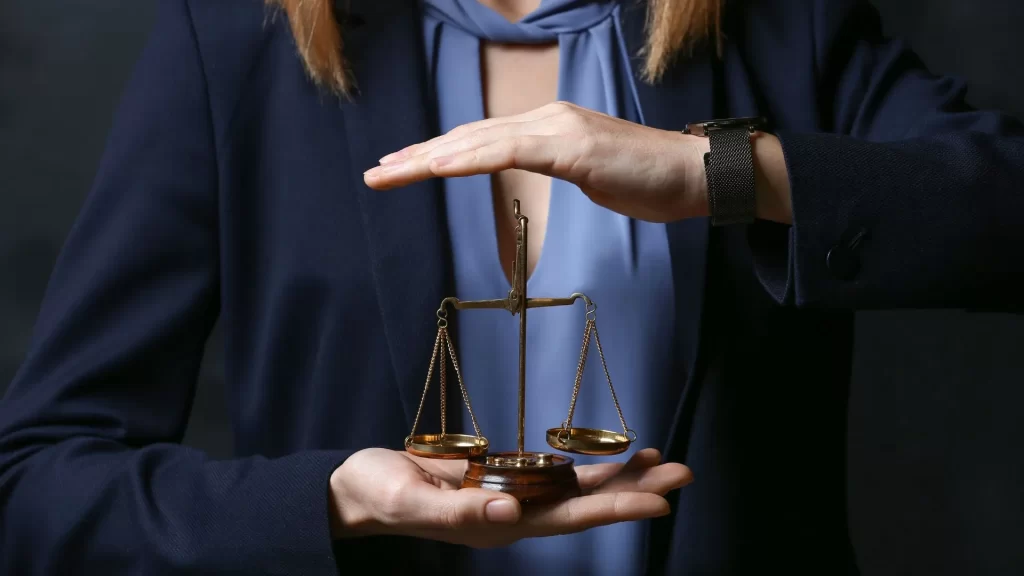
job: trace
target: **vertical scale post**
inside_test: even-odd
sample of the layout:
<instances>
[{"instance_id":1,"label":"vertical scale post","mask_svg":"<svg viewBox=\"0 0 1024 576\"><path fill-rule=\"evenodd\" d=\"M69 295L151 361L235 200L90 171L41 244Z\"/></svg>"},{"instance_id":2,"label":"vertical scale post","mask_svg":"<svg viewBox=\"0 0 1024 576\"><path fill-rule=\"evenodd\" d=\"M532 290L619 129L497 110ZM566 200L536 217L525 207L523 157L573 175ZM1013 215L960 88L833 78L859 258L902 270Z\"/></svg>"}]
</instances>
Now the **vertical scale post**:
<instances>
[{"instance_id":1,"label":"vertical scale post","mask_svg":"<svg viewBox=\"0 0 1024 576\"><path fill-rule=\"evenodd\" d=\"M589 302L583 294L576 294L564 299L543 298L531 303L527 296L528 219L520 212L520 201L514 200L513 205L516 221L516 248L511 285L507 298L499 300L468 302L455 302L456 309L481 308L505 309L513 315L520 314L517 449L514 458L511 451L470 457L461 487L466 488L482 488L508 493L524 503L542 504L580 495L581 491L571 458L561 455L538 453L527 459L525 448L526 343L526 314L529 306L557 306L570 305L580 297Z\"/></svg>"},{"instance_id":2,"label":"vertical scale post","mask_svg":"<svg viewBox=\"0 0 1024 576\"><path fill-rule=\"evenodd\" d=\"M525 419L526 367L526 324L527 302L526 284L527 260L527 226L528 220L520 211L520 200L514 200L514 214L518 221L520 230L520 236L517 247L516 260L514 264L514 276L517 284L512 288L517 292L518 297L517 306L520 317L519 338L519 371L518 394L518 421L517 440L518 456L522 459L524 452Z\"/></svg>"}]
</instances>

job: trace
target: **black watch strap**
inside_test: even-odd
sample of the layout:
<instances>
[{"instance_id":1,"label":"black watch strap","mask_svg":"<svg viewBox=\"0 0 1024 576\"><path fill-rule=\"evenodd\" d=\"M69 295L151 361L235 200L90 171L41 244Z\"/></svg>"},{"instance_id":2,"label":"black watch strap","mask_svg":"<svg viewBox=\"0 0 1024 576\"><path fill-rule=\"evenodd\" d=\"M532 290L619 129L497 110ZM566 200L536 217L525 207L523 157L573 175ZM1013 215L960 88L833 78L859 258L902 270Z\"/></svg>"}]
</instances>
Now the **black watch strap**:
<instances>
[{"instance_id":1,"label":"black watch strap","mask_svg":"<svg viewBox=\"0 0 1024 576\"><path fill-rule=\"evenodd\" d=\"M704 156L707 176L709 208L712 226L747 223L754 222L756 209L752 148L749 131L745 129L729 129L709 133L710 152Z\"/></svg>"},{"instance_id":2,"label":"black watch strap","mask_svg":"<svg viewBox=\"0 0 1024 576\"><path fill-rule=\"evenodd\" d=\"M726 120L719 120L688 126L684 133L709 137L710 152L705 155L704 160L707 177L709 211L712 226L752 223L756 216L756 203L753 158L751 134L765 125L762 118L738 118Z\"/></svg>"}]
</instances>

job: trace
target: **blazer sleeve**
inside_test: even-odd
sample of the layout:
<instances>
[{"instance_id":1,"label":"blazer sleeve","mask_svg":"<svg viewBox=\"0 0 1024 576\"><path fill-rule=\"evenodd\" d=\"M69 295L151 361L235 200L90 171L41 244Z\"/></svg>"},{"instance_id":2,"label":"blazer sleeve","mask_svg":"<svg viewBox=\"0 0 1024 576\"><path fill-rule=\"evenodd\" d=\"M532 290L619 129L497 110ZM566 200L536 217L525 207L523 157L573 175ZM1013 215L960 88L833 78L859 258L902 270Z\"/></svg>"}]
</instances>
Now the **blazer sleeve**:
<instances>
[{"instance_id":1,"label":"blazer sleeve","mask_svg":"<svg viewBox=\"0 0 1024 576\"><path fill-rule=\"evenodd\" d=\"M185 2L161 2L155 30L121 104L95 184L55 265L28 354L0 406L0 573L24 575L61 574L336 574L328 517L329 475L349 454L345 451L305 452L279 458L252 457L215 462L199 451L181 446L204 342L218 314L218 261L217 168L206 88Z\"/></svg>"},{"instance_id":2,"label":"blazer sleeve","mask_svg":"<svg viewBox=\"0 0 1024 576\"><path fill-rule=\"evenodd\" d=\"M794 226L788 228L760 221L748 229L756 270L763 285L776 300L786 305L856 309L887 308L972 308L1010 311L1024 309L1024 132L1018 122L998 112L974 110L966 104L964 83L930 74L916 57L900 43L883 38L878 13L862 0L821 0L802 3L813 6L812 24L818 102L823 133L779 132L791 183Z\"/></svg>"}]
</instances>

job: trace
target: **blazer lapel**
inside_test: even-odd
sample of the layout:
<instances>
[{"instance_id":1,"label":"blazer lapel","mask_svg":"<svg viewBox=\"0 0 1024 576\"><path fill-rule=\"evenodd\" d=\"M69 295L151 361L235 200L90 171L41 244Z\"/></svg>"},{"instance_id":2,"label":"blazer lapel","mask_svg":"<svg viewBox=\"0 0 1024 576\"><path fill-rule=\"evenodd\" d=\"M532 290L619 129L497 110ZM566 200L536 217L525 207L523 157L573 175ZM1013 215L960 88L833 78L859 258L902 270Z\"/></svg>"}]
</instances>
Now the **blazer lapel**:
<instances>
[{"instance_id":1,"label":"blazer lapel","mask_svg":"<svg viewBox=\"0 0 1024 576\"><path fill-rule=\"evenodd\" d=\"M675 293L675 344L676 356L675 377L668 384L667 399L674 412L662 452L666 460L685 462L692 416L698 398L700 382L699 365L701 328L703 321L710 229L707 217L670 223L667 228ZM643 60L635 56L633 67L639 100L647 126L670 130L682 130L686 124L716 118L722 111L715 105L722 100L716 96L716 74L712 53L702 50L687 58L680 58L654 87L642 81L637 74L642 68ZM672 514L647 523L645 573L658 574L665 572L665 561L678 506L672 505ZM645 42L646 2L630 2L622 13L624 35L631 55L640 55ZM678 496L677 490L667 496L673 504Z\"/></svg>"},{"instance_id":2,"label":"blazer lapel","mask_svg":"<svg viewBox=\"0 0 1024 576\"><path fill-rule=\"evenodd\" d=\"M407 420L411 427L418 406L437 329L435 312L446 293L450 262L440 185L433 179L396 190L381 192L366 187L361 173L376 165L381 156L434 135L427 107L425 69L417 2L382 0L374 2L339 2L339 12L342 16L346 55L350 60L358 91L352 101L341 104L351 160L351 171L367 236L381 316L390 349L391 366L381 368L394 374ZM437 410L425 410L420 428L433 432Z\"/></svg>"},{"instance_id":3,"label":"blazer lapel","mask_svg":"<svg viewBox=\"0 0 1024 576\"><path fill-rule=\"evenodd\" d=\"M681 428L688 425L687 408L696 397L697 380L695 376L703 308L709 233L708 218L698 218L672 223L667 226L676 295L675 305L677 377L671 384L678 393L673 420L663 452L667 456L682 460L688 431ZM682 130L687 123L709 120L716 117L715 73L710 53L699 51L691 57L679 59L656 85L645 83L639 77L643 60L635 56L633 67L639 99L647 125L665 130ZM639 56L645 40L646 2L631 2L622 12L623 29L630 54Z\"/></svg>"}]
</instances>

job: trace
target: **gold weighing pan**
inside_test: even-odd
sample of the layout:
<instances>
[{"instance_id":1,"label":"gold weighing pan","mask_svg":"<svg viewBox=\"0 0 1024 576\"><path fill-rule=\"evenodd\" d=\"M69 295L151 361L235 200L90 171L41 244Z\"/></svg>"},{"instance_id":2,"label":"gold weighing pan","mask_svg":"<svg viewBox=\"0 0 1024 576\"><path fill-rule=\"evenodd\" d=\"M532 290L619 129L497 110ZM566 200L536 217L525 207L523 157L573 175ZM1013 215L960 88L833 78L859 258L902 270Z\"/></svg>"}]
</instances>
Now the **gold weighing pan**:
<instances>
[{"instance_id":1,"label":"gold weighing pan","mask_svg":"<svg viewBox=\"0 0 1024 576\"><path fill-rule=\"evenodd\" d=\"M406 451L416 456L441 459L465 459L475 456L486 454L489 446L488 440L481 436L461 434L420 434L407 437L405 441Z\"/></svg>"},{"instance_id":2,"label":"gold weighing pan","mask_svg":"<svg viewBox=\"0 0 1024 576\"><path fill-rule=\"evenodd\" d=\"M636 440L636 433L627 428L626 434L604 430L585 428L550 428L547 432L547 443L552 447L563 452L602 456L619 454L628 450L632 442Z\"/></svg>"}]
</instances>

